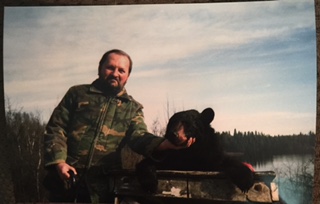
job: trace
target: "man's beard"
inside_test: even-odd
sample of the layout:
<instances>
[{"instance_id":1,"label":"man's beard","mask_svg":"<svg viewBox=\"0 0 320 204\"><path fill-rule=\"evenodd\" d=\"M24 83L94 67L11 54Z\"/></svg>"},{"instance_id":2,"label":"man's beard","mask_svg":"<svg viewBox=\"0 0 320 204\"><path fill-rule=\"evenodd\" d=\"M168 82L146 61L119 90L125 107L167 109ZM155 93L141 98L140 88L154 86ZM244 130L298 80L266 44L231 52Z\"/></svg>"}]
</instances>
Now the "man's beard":
<instances>
[{"instance_id":1,"label":"man's beard","mask_svg":"<svg viewBox=\"0 0 320 204\"><path fill-rule=\"evenodd\" d=\"M100 79L102 83L103 87L102 87L105 92L113 93L114 94L118 94L121 90L122 92L122 90L124 86L121 85L118 79L109 76L109 77L104 78L100 77Z\"/></svg>"}]
</instances>

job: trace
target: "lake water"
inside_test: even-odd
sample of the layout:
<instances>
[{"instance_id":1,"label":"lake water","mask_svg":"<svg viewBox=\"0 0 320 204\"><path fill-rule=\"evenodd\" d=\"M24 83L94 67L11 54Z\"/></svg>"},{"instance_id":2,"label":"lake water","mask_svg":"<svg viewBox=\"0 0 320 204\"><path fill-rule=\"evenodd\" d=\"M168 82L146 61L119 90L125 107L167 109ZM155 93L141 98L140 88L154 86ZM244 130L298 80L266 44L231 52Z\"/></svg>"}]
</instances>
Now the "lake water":
<instances>
[{"instance_id":1,"label":"lake water","mask_svg":"<svg viewBox=\"0 0 320 204\"><path fill-rule=\"evenodd\" d=\"M312 155L280 155L278 156L273 156L272 160L267 161L263 161L259 163L254 166L257 172L258 171L265 171L274 170L272 171L282 170L286 169L290 167L294 169L299 169L299 167L304 166L308 166L309 171L312 171L313 174L313 163L311 162L314 156Z\"/></svg>"},{"instance_id":2,"label":"lake water","mask_svg":"<svg viewBox=\"0 0 320 204\"><path fill-rule=\"evenodd\" d=\"M280 156L274 156L271 160L260 162L254 165L255 171L274 171L277 175L274 181L278 185L279 189L279 193L283 203L288 204L307 204L312 203L312 192L313 178L314 170L313 155L284 155Z\"/></svg>"}]
</instances>

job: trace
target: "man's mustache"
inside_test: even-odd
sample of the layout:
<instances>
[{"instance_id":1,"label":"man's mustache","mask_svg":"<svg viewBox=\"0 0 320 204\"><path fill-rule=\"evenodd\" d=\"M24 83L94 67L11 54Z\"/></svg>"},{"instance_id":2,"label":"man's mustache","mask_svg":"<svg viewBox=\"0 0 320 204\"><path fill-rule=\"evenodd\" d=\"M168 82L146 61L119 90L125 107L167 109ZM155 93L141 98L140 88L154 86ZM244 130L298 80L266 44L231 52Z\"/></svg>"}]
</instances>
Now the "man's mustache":
<instances>
[{"instance_id":1,"label":"man's mustache","mask_svg":"<svg viewBox=\"0 0 320 204\"><path fill-rule=\"evenodd\" d=\"M118 78L111 76L108 77L106 77L105 80L108 81L114 80L117 81L118 84L120 82Z\"/></svg>"}]
</instances>

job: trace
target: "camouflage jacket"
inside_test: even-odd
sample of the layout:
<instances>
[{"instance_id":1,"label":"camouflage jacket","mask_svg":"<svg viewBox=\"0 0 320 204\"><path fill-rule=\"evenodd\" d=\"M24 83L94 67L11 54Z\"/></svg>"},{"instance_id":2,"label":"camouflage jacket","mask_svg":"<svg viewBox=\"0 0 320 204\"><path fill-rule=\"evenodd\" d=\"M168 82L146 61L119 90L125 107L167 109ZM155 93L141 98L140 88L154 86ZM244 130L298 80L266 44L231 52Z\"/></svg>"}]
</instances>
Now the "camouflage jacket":
<instances>
[{"instance_id":1,"label":"camouflage jacket","mask_svg":"<svg viewBox=\"0 0 320 204\"><path fill-rule=\"evenodd\" d=\"M99 87L99 83L97 79L90 85L79 85L70 88L59 104L54 110L48 123L46 129L44 136L45 152L44 157L46 166L66 161L70 164L80 168L85 166L88 161L88 157L90 149L94 150L91 165L100 165L109 154L114 159L110 162L114 165L119 155L115 153L121 142L125 141L134 151L147 157L151 157L155 148L163 141L163 138L148 134L142 110L142 105L129 96L125 89L116 96L109 96L104 94ZM91 147L93 143L94 148Z\"/></svg>"}]
</instances>

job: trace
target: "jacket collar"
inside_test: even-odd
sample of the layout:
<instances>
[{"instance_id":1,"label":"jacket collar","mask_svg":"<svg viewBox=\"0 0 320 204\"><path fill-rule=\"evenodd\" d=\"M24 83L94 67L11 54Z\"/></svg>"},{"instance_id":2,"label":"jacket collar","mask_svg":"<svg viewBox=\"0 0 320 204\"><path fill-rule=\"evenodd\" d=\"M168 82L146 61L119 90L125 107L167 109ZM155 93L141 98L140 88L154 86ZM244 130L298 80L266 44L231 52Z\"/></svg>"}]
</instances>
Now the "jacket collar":
<instances>
[{"instance_id":1,"label":"jacket collar","mask_svg":"<svg viewBox=\"0 0 320 204\"><path fill-rule=\"evenodd\" d=\"M121 99L130 100L131 100L131 98L128 94L125 88L121 89L123 90L118 93L119 94L113 95L104 93L101 88L101 85L98 79L96 79L90 86L89 91L95 93L103 94L104 95L113 97Z\"/></svg>"}]
</instances>

